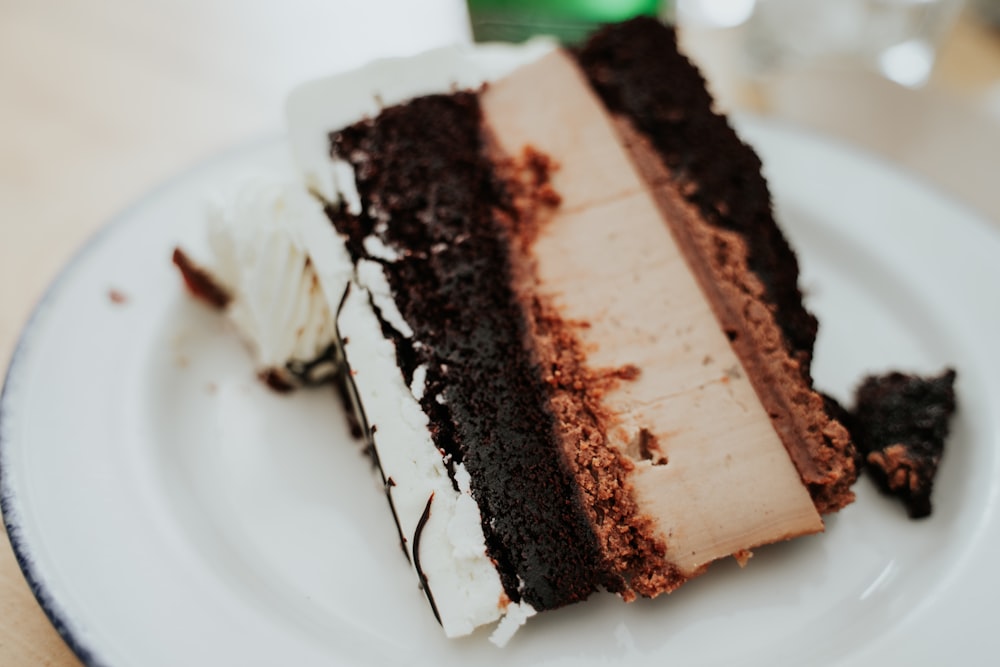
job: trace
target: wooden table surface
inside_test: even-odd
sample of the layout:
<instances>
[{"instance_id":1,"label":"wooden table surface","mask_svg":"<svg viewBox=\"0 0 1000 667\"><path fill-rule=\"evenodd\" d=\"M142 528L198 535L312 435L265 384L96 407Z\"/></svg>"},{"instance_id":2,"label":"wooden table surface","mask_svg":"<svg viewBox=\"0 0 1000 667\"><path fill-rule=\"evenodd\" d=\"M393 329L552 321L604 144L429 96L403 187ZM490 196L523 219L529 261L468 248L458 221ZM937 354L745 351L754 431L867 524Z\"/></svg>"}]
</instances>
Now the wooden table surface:
<instances>
[{"instance_id":1,"label":"wooden table surface","mask_svg":"<svg viewBox=\"0 0 1000 667\"><path fill-rule=\"evenodd\" d=\"M287 1L280 4L258 0L97 0L7 0L0 6L0 246L0 368L4 368L35 302L72 253L108 219L158 183L226 147L280 129L283 95L298 81L355 66L380 55L403 55L468 37L462 0L393 0ZM859 143L918 172L999 222L1000 199L993 190L1000 152L1000 34L964 14L943 45L938 69L928 88L916 94L872 77L839 73L826 84L814 77L806 82L790 79L767 89L767 111ZM60 639L29 591L4 533L0 536L0 665L79 665L78 660ZM720 97L733 108L745 101L727 73L726 46L692 29L688 42L692 52L701 57ZM866 101L865 119L841 113L836 102L847 92ZM897 130L903 120L916 126L912 133Z\"/></svg>"}]
</instances>

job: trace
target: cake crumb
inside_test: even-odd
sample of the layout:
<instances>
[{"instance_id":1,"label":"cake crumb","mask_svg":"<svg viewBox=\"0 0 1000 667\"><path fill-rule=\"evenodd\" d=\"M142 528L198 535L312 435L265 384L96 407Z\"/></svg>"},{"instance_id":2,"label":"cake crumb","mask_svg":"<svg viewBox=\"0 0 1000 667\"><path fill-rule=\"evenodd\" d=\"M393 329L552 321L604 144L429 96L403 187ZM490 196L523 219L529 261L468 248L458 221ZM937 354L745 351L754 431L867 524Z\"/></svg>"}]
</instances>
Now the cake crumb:
<instances>
[{"instance_id":1,"label":"cake crumb","mask_svg":"<svg viewBox=\"0 0 1000 667\"><path fill-rule=\"evenodd\" d=\"M640 371L639 367L633 364L627 364L614 371L614 375L621 380L629 381L634 380L639 377L641 371Z\"/></svg>"},{"instance_id":2,"label":"cake crumb","mask_svg":"<svg viewBox=\"0 0 1000 667\"><path fill-rule=\"evenodd\" d=\"M855 408L849 414L849 428L858 447L867 472L884 493L898 497L904 504L911 518L922 518L931 514L931 495L934 481L950 428L950 420L957 407L954 386L956 371L947 369L933 378L894 372L865 378L855 393Z\"/></svg>"},{"instance_id":3,"label":"cake crumb","mask_svg":"<svg viewBox=\"0 0 1000 667\"><path fill-rule=\"evenodd\" d=\"M642 459L650 461L653 466L667 465L668 459L662 450L656 435L645 428L641 428L638 439L639 453Z\"/></svg>"},{"instance_id":4,"label":"cake crumb","mask_svg":"<svg viewBox=\"0 0 1000 667\"><path fill-rule=\"evenodd\" d=\"M108 292L108 298L113 304L120 305L126 304L129 300L129 298L125 293L120 290L115 288L111 288Z\"/></svg>"},{"instance_id":5,"label":"cake crumb","mask_svg":"<svg viewBox=\"0 0 1000 667\"><path fill-rule=\"evenodd\" d=\"M733 557L741 568L746 567L747 563L753 556L753 551L742 549L737 551L732 554Z\"/></svg>"},{"instance_id":6,"label":"cake crumb","mask_svg":"<svg viewBox=\"0 0 1000 667\"><path fill-rule=\"evenodd\" d=\"M294 390L294 386L283 373L276 369L268 369L259 373L258 376L268 387L278 393L288 393Z\"/></svg>"},{"instance_id":7,"label":"cake crumb","mask_svg":"<svg viewBox=\"0 0 1000 667\"><path fill-rule=\"evenodd\" d=\"M172 257L172 261L180 271L188 289L194 296L215 307L221 309L225 308L230 302L232 297L227 290L216 282L209 272L195 264L180 248L175 248Z\"/></svg>"},{"instance_id":8,"label":"cake crumb","mask_svg":"<svg viewBox=\"0 0 1000 667\"><path fill-rule=\"evenodd\" d=\"M506 645L516 632L530 617L534 616L537 612L531 605L523 600L516 604L511 604L507 607L507 611L492 634L489 639L497 647L502 648Z\"/></svg>"}]
</instances>

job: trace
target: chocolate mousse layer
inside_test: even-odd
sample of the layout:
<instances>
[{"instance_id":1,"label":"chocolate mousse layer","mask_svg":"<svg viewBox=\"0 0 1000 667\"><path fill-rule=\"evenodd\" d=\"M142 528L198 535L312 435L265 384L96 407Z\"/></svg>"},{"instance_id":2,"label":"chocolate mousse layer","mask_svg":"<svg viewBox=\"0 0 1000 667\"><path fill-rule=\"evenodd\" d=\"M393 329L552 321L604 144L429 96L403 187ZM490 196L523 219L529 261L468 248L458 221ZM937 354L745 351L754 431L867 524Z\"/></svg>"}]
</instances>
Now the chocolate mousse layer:
<instances>
[{"instance_id":1,"label":"chocolate mousse layer","mask_svg":"<svg viewBox=\"0 0 1000 667\"><path fill-rule=\"evenodd\" d=\"M674 31L655 20L641 18L599 31L575 54L588 79L608 109L617 116L620 135L720 321L820 512L833 512L854 500L850 487L856 479L852 443L846 430L826 412L821 398L812 388L810 365L817 328L816 319L803 307L796 257L773 219L769 194L756 153L739 139L724 117L712 111L712 100L697 69L677 50Z\"/></svg>"},{"instance_id":2,"label":"chocolate mousse layer","mask_svg":"<svg viewBox=\"0 0 1000 667\"><path fill-rule=\"evenodd\" d=\"M533 303L533 340L543 366L553 378L552 407L558 414L564 448L587 500L595 533L634 593L653 596L670 590L717 559L779 540L823 530L818 512L749 379L751 372L739 359L695 277L686 253L669 230L652 187L645 181L619 136L614 122L573 60L558 50L491 85L480 95L486 124L500 153L514 155L528 146L547 155L559 167L551 172L549 185L560 195L560 203L518 240L516 257L531 270L515 275L525 303ZM548 330L552 318L562 323L554 334ZM568 404L583 407L579 415L562 407Z\"/></svg>"}]
</instances>

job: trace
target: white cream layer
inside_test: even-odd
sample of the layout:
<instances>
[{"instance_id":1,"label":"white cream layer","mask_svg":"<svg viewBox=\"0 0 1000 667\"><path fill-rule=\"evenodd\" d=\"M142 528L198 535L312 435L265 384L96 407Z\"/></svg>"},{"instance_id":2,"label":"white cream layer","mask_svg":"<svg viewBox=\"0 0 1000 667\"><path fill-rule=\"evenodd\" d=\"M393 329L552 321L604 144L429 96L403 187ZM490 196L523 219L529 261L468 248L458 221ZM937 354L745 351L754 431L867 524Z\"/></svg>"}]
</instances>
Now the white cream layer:
<instances>
[{"instance_id":1,"label":"white cream layer","mask_svg":"<svg viewBox=\"0 0 1000 667\"><path fill-rule=\"evenodd\" d=\"M336 340L334 314L353 269L342 240L324 212L321 203L299 182L262 178L245 184L230 201L210 206L208 214L209 242L215 258L209 271L233 296L226 312L252 350L256 366L261 370L284 369L289 363L314 361Z\"/></svg>"},{"instance_id":2,"label":"white cream layer","mask_svg":"<svg viewBox=\"0 0 1000 667\"><path fill-rule=\"evenodd\" d=\"M509 604L493 562L487 554L478 505L472 497L468 474L461 465L456 466L456 492L442 456L429 433L427 418L397 365L395 345L382 335L382 329L372 305L372 295L357 283L353 283L336 320L343 342L343 353L372 433L380 465L387 480L401 534L415 572L418 561L447 637L469 635L476 627L497 621L510 609L516 609L526 618L528 607ZM418 526L426 510L429 516L418 536ZM512 630L496 637L504 644Z\"/></svg>"}]
</instances>

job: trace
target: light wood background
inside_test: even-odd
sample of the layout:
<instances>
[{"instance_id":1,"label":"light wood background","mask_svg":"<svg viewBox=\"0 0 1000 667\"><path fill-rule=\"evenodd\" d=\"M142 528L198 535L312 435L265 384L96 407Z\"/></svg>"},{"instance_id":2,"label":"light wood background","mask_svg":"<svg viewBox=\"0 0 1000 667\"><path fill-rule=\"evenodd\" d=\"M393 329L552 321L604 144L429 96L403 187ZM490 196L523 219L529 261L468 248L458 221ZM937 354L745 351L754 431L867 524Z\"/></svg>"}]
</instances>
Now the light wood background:
<instances>
[{"instance_id":1,"label":"light wood background","mask_svg":"<svg viewBox=\"0 0 1000 667\"><path fill-rule=\"evenodd\" d=\"M44 289L75 250L107 220L158 183L226 147L280 129L283 95L299 81L361 64L372 57L407 54L469 37L462 0L100 0L1 0L0 13L0 369L5 368L19 332ZM880 152L1000 222L1000 198L994 188L1000 162L1000 34L965 13L943 44L938 70L923 92L905 90L862 72L784 77L749 92L733 73L734 36L691 28L684 43L704 65L720 101L729 108L750 107L820 129ZM24 582L4 533L0 533L0 665L79 665L49 623ZM863 104L847 113L841 101L849 97Z\"/></svg>"}]
</instances>

